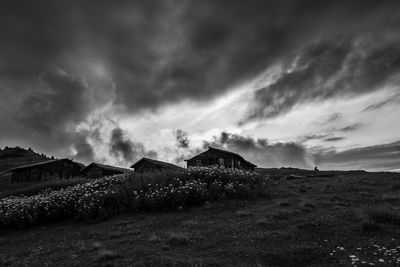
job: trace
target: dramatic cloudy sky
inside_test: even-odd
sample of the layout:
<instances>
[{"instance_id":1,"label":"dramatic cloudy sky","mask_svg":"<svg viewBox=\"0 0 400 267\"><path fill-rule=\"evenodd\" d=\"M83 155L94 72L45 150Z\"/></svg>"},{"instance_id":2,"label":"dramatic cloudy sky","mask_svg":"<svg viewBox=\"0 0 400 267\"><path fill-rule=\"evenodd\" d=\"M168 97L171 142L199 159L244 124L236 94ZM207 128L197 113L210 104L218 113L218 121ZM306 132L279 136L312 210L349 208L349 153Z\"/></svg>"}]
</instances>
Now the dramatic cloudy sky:
<instances>
[{"instance_id":1,"label":"dramatic cloudy sky","mask_svg":"<svg viewBox=\"0 0 400 267\"><path fill-rule=\"evenodd\" d=\"M211 145L238 152L259 166L312 168L316 164L322 169L400 170L400 2L380 0L243 0L154 0L108 1L40 0L36 1L4 0L0 4L0 147L18 145L60 157L70 157L85 163L95 161L127 166L144 156L184 164L183 160Z\"/></svg>"}]
</instances>

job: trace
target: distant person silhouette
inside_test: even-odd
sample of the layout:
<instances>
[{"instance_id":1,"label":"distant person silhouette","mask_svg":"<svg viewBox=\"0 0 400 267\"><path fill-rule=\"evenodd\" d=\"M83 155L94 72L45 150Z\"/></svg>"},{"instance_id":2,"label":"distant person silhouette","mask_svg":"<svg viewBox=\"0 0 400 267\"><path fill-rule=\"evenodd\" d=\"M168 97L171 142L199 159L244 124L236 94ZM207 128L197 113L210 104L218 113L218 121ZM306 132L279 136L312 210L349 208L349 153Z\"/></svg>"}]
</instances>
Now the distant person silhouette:
<instances>
[{"instance_id":1,"label":"distant person silhouette","mask_svg":"<svg viewBox=\"0 0 400 267\"><path fill-rule=\"evenodd\" d=\"M314 169L315 171L319 171L318 167L316 165Z\"/></svg>"}]
</instances>

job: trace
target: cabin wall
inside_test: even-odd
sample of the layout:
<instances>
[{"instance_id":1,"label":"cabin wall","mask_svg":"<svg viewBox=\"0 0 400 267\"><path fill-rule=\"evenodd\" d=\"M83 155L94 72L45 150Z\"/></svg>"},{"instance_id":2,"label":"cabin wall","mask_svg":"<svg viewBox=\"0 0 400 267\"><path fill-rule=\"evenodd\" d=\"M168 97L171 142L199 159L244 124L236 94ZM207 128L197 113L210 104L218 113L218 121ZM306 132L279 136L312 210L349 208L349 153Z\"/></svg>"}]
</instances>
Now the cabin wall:
<instances>
[{"instance_id":1,"label":"cabin wall","mask_svg":"<svg viewBox=\"0 0 400 267\"><path fill-rule=\"evenodd\" d=\"M29 182L31 175L31 169L26 169L22 170L14 170L13 173L12 178L12 182ZM33 181L36 180L40 181L39 180L40 177L35 176L33 172L32 178L31 178Z\"/></svg>"},{"instance_id":2,"label":"cabin wall","mask_svg":"<svg viewBox=\"0 0 400 267\"><path fill-rule=\"evenodd\" d=\"M208 151L207 151L198 155L187 161L187 167L205 166L208 166L213 165L212 160Z\"/></svg>"},{"instance_id":3,"label":"cabin wall","mask_svg":"<svg viewBox=\"0 0 400 267\"><path fill-rule=\"evenodd\" d=\"M255 169L255 167L251 165L250 166L247 162L241 161L242 167L242 169L252 171L256 170Z\"/></svg>"},{"instance_id":4,"label":"cabin wall","mask_svg":"<svg viewBox=\"0 0 400 267\"><path fill-rule=\"evenodd\" d=\"M67 179L79 176L80 168L77 164L67 161L59 161L37 166L34 166L30 168L18 169L13 171L12 182L24 182L47 181L59 179Z\"/></svg>"},{"instance_id":5,"label":"cabin wall","mask_svg":"<svg viewBox=\"0 0 400 267\"><path fill-rule=\"evenodd\" d=\"M67 179L76 177L80 176L80 171L81 167L74 163L69 161L63 161L63 168L61 174L61 179Z\"/></svg>"},{"instance_id":6,"label":"cabin wall","mask_svg":"<svg viewBox=\"0 0 400 267\"><path fill-rule=\"evenodd\" d=\"M254 171L254 168L245 161L234 155L220 151L207 151L202 153L187 161L187 167L206 166L210 166L214 165L223 166L227 168L232 168L239 169L250 170ZM222 162L219 160L222 159Z\"/></svg>"},{"instance_id":7,"label":"cabin wall","mask_svg":"<svg viewBox=\"0 0 400 267\"><path fill-rule=\"evenodd\" d=\"M165 168L158 166L157 166L151 163L146 161L142 161L137 165L135 166L134 171L137 173L157 172L164 172L170 169L167 168Z\"/></svg>"},{"instance_id":8,"label":"cabin wall","mask_svg":"<svg viewBox=\"0 0 400 267\"><path fill-rule=\"evenodd\" d=\"M113 175L125 173L123 171L113 170L107 169L100 166L92 165L85 169L84 172L81 172L82 176L90 178L96 178Z\"/></svg>"},{"instance_id":9,"label":"cabin wall","mask_svg":"<svg viewBox=\"0 0 400 267\"><path fill-rule=\"evenodd\" d=\"M98 178L103 176L103 169L102 169L97 166L92 166L88 168L87 168L84 173L81 174L84 176L90 178Z\"/></svg>"}]
</instances>

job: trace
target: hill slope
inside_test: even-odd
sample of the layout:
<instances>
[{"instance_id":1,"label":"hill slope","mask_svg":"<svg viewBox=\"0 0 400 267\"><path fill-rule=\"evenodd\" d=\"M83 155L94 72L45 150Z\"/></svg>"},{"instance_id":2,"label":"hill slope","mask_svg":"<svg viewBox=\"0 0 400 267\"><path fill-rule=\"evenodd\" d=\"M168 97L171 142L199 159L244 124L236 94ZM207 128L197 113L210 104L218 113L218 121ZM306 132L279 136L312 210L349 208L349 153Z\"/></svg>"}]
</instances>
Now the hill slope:
<instances>
[{"instance_id":1,"label":"hill slope","mask_svg":"<svg viewBox=\"0 0 400 267\"><path fill-rule=\"evenodd\" d=\"M26 165L45 161L50 160L55 158L53 157L49 157L43 154L35 153L31 148L27 149L22 148L18 146L16 147L5 147L4 149L0 149L0 190L2 190L10 184L11 174L10 170L13 168Z\"/></svg>"},{"instance_id":2,"label":"hill slope","mask_svg":"<svg viewBox=\"0 0 400 267\"><path fill-rule=\"evenodd\" d=\"M29 164L50 160L51 158L43 154L36 153L31 149L26 149L16 146L18 147L5 147L4 149L0 149L0 173L4 173L13 168Z\"/></svg>"},{"instance_id":3,"label":"hill slope","mask_svg":"<svg viewBox=\"0 0 400 267\"><path fill-rule=\"evenodd\" d=\"M207 204L203 206L174 212L125 214L106 221L94 221L87 223L73 221L21 230L0 232L0 265L7 266L268 266L397 266L400 261L400 215L398 208L400 201L400 174L391 173L339 172L333 177L319 176L294 179L278 179L271 190L271 197L257 201L227 201Z\"/></svg>"}]
</instances>

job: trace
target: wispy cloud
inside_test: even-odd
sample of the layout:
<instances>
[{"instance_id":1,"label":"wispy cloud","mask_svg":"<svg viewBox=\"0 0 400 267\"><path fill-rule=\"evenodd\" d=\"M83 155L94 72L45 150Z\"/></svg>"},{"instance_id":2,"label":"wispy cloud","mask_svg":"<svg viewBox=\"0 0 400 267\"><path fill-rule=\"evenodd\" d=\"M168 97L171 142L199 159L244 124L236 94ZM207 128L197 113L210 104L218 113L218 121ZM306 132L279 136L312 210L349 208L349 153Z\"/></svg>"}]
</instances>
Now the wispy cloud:
<instances>
[{"instance_id":1,"label":"wispy cloud","mask_svg":"<svg viewBox=\"0 0 400 267\"><path fill-rule=\"evenodd\" d=\"M324 141L330 142L334 142L339 141L346 139L345 137L338 137L340 136L336 137L325 138Z\"/></svg>"},{"instance_id":2,"label":"wispy cloud","mask_svg":"<svg viewBox=\"0 0 400 267\"><path fill-rule=\"evenodd\" d=\"M356 123L349 125L338 129L338 131L345 132L350 132L355 131L363 127L365 125L362 123Z\"/></svg>"},{"instance_id":3,"label":"wispy cloud","mask_svg":"<svg viewBox=\"0 0 400 267\"><path fill-rule=\"evenodd\" d=\"M352 97L369 93L391 83L400 68L400 49L398 44L400 40L382 40L383 44L377 44L375 40L367 40L360 42L346 36L344 37L339 37L318 42L303 49L299 56L294 57L289 65L282 70L279 79L266 87L257 90L254 95L254 104L250 106L247 116L239 123L260 119L273 118L291 111L297 105L312 102L343 97Z\"/></svg>"},{"instance_id":4,"label":"wispy cloud","mask_svg":"<svg viewBox=\"0 0 400 267\"><path fill-rule=\"evenodd\" d=\"M347 150L339 152L335 150L323 151L315 154L316 162L322 167L326 169L355 169L378 170L383 170L387 171L398 168L400 156L400 140L395 142L386 144L363 147Z\"/></svg>"},{"instance_id":5,"label":"wispy cloud","mask_svg":"<svg viewBox=\"0 0 400 267\"><path fill-rule=\"evenodd\" d=\"M383 108L384 107L400 103L400 94L396 94L396 95L390 97L382 101L378 102L374 104L369 105L369 106L362 110L362 112L368 112Z\"/></svg>"}]
</instances>

